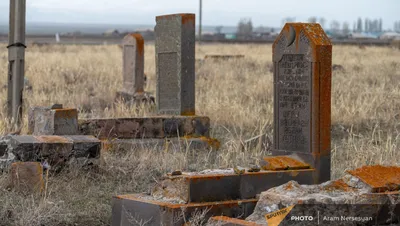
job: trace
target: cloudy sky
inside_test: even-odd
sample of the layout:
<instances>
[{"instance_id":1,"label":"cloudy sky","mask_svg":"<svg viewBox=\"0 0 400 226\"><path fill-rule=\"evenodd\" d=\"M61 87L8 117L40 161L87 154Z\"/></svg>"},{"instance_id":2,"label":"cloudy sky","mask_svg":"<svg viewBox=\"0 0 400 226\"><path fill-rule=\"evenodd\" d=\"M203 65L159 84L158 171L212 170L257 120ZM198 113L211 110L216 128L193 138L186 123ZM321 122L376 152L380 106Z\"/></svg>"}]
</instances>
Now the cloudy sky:
<instances>
[{"instance_id":1,"label":"cloudy sky","mask_svg":"<svg viewBox=\"0 0 400 226\"><path fill-rule=\"evenodd\" d=\"M335 20L342 22L349 21L351 25L359 16L363 18L382 18L384 28L392 28L394 21L400 20L400 15L398 11L400 7L400 0L283 0L279 1L263 0L203 0L203 25L236 25L240 18L251 17L254 25L281 26L282 17L295 17L297 21L305 21L309 16L325 17L328 21ZM27 22L53 22L90 24L94 23L105 24L155 24L154 19L156 15L184 12L197 14L200 0L27 0ZM8 22L9 0L0 0L0 22Z\"/></svg>"}]
</instances>

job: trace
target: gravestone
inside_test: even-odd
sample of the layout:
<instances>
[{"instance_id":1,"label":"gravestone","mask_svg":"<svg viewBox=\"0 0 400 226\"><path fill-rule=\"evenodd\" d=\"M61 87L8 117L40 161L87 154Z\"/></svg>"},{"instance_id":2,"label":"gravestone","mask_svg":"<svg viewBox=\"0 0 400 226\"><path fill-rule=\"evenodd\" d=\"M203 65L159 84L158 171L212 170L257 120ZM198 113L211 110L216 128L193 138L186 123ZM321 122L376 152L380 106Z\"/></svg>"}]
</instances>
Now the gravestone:
<instances>
[{"instance_id":1,"label":"gravestone","mask_svg":"<svg viewBox=\"0 0 400 226\"><path fill-rule=\"evenodd\" d=\"M144 40L141 34L129 34L124 37L123 42L123 72L124 92L131 94L140 93L144 93Z\"/></svg>"},{"instance_id":2,"label":"gravestone","mask_svg":"<svg viewBox=\"0 0 400 226\"><path fill-rule=\"evenodd\" d=\"M158 114L177 115L195 115L195 25L195 14L174 14L172 15L157 16L155 30L156 38L155 42L156 58L157 90L157 96L156 98Z\"/></svg>"},{"instance_id":3,"label":"gravestone","mask_svg":"<svg viewBox=\"0 0 400 226\"><path fill-rule=\"evenodd\" d=\"M298 157L315 168L314 180L316 184L330 180L330 164L331 156L330 143L331 109L331 79L332 57L332 47L329 39L319 24L307 23L287 23L273 45L274 79L274 146L273 155L293 155Z\"/></svg>"}]
</instances>

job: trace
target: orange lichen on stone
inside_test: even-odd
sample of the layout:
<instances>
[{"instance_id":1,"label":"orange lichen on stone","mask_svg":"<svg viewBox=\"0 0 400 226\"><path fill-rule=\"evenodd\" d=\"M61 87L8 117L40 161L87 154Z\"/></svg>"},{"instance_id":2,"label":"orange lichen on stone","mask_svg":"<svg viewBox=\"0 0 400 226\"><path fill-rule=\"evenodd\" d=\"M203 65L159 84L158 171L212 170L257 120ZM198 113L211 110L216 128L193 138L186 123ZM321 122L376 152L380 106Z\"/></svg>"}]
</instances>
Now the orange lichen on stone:
<instances>
[{"instance_id":1,"label":"orange lichen on stone","mask_svg":"<svg viewBox=\"0 0 400 226\"><path fill-rule=\"evenodd\" d=\"M292 190L293 189L293 185L291 181L287 183L284 189L287 190Z\"/></svg>"},{"instance_id":2,"label":"orange lichen on stone","mask_svg":"<svg viewBox=\"0 0 400 226\"><path fill-rule=\"evenodd\" d=\"M39 162L15 162L17 163L12 163L11 168L11 184L12 188L20 192L26 193L37 192L42 192L44 188L43 169Z\"/></svg>"},{"instance_id":3,"label":"orange lichen on stone","mask_svg":"<svg viewBox=\"0 0 400 226\"><path fill-rule=\"evenodd\" d=\"M239 219L227 217L225 216L216 216L211 218L211 220L218 222L225 223L230 223L239 226L239 225L244 226L256 226L260 225L254 222L251 222Z\"/></svg>"},{"instance_id":4,"label":"orange lichen on stone","mask_svg":"<svg viewBox=\"0 0 400 226\"><path fill-rule=\"evenodd\" d=\"M181 116L195 116L195 109L191 109L191 110L181 112Z\"/></svg>"},{"instance_id":5,"label":"orange lichen on stone","mask_svg":"<svg viewBox=\"0 0 400 226\"><path fill-rule=\"evenodd\" d=\"M41 142L46 143L71 143L73 142L68 139L64 137L60 136L35 136L35 138Z\"/></svg>"},{"instance_id":6,"label":"orange lichen on stone","mask_svg":"<svg viewBox=\"0 0 400 226\"><path fill-rule=\"evenodd\" d=\"M323 188L324 190L329 191L333 191L337 190L349 192L347 191L352 191L355 189L347 185L342 179L338 179L340 180L333 181L328 185Z\"/></svg>"},{"instance_id":7,"label":"orange lichen on stone","mask_svg":"<svg viewBox=\"0 0 400 226\"><path fill-rule=\"evenodd\" d=\"M275 156L273 157L265 157L264 159L265 163L266 164L261 167L265 170L290 170L305 169L309 169L311 166L308 164L304 163L300 161L287 156Z\"/></svg>"},{"instance_id":8,"label":"orange lichen on stone","mask_svg":"<svg viewBox=\"0 0 400 226\"><path fill-rule=\"evenodd\" d=\"M57 117L64 118L77 118L78 116L78 114L77 109L54 109L55 113L56 118Z\"/></svg>"},{"instance_id":9,"label":"orange lichen on stone","mask_svg":"<svg viewBox=\"0 0 400 226\"><path fill-rule=\"evenodd\" d=\"M282 163L279 159L280 158L274 157L266 157L264 158L265 164L261 167L265 170L284 170L286 169L286 165Z\"/></svg>"},{"instance_id":10,"label":"orange lichen on stone","mask_svg":"<svg viewBox=\"0 0 400 226\"><path fill-rule=\"evenodd\" d=\"M358 178L362 181L367 184L372 188L374 192L378 192L395 191L400 190L400 167L375 165L376 166L366 166L353 170L348 171L348 173Z\"/></svg>"},{"instance_id":11,"label":"orange lichen on stone","mask_svg":"<svg viewBox=\"0 0 400 226\"><path fill-rule=\"evenodd\" d=\"M144 40L141 34L137 33L133 33L128 35L129 36L135 39L137 44L137 50L139 54L140 55L144 55Z\"/></svg>"},{"instance_id":12,"label":"orange lichen on stone","mask_svg":"<svg viewBox=\"0 0 400 226\"><path fill-rule=\"evenodd\" d=\"M182 24L187 24L185 23L192 22L194 26L195 24L195 14L186 14L182 13L180 14L176 14L164 15L158 16L156 17L156 21L163 19L167 19L168 20L172 19L178 16L180 16L182 19Z\"/></svg>"}]
</instances>

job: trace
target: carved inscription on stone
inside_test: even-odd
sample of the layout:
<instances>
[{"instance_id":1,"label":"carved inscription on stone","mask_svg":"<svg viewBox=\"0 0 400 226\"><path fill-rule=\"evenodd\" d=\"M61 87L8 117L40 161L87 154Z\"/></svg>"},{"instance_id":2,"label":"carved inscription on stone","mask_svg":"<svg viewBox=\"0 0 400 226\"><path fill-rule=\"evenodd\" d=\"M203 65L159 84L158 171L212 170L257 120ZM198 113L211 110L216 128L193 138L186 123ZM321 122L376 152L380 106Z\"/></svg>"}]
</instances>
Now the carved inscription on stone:
<instances>
[{"instance_id":1,"label":"carved inscription on stone","mask_svg":"<svg viewBox=\"0 0 400 226\"><path fill-rule=\"evenodd\" d=\"M310 119L311 115L312 80L311 79L312 63L305 59L305 54L284 54L278 64L278 82L277 86L278 96L278 104L279 112L278 117L279 129L278 133L279 145L279 149L281 150L306 152L310 150L310 143L311 123Z\"/></svg>"},{"instance_id":2,"label":"carved inscription on stone","mask_svg":"<svg viewBox=\"0 0 400 226\"><path fill-rule=\"evenodd\" d=\"M178 73L178 67L177 63L178 59L178 56L176 52L172 52L168 53L158 53L158 64L159 75L158 79L159 79L158 83L159 87L158 91L159 99L159 109L164 113L171 113L180 111L180 87Z\"/></svg>"}]
</instances>

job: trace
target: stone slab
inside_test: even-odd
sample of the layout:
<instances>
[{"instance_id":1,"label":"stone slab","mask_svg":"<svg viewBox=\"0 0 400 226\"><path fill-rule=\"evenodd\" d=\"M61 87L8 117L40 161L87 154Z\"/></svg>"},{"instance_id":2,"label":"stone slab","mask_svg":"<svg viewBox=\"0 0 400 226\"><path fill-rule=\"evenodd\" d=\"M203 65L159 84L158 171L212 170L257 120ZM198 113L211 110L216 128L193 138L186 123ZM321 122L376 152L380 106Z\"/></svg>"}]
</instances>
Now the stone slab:
<instances>
[{"instance_id":1,"label":"stone slab","mask_svg":"<svg viewBox=\"0 0 400 226\"><path fill-rule=\"evenodd\" d=\"M264 157L260 164L263 169L266 170L287 170L310 169L311 167L310 165L294 158L292 158L288 156L271 156L267 157Z\"/></svg>"},{"instance_id":2,"label":"stone slab","mask_svg":"<svg viewBox=\"0 0 400 226\"><path fill-rule=\"evenodd\" d=\"M102 144L101 146L101 141L96 138L93 136L73 135L75 136L64 136L73 143L73 151L72 155L76 158L99 158Z\"/></svg>"},{"instance_id":3,"label":"stone slab","mask_svg":"<svg viewBox=\"0 0 400 226\"><path fill-rule=\"evenodd\" d=\"M36 161L37 158L42 147L42 144L38 139L31 135L18 135L14 136L10 136L10 143L9 150L16 158L16 160L21 161Z\"/></svg>"},{"instance_id":4,"label":"stone slab","mask_svg":"<svg viewBox=\"0 0 400 226\"><path fill-rule=\"evenodd\" d=\"M74 135L78 133L78 114L77 109L54 109L47 107L34 107L29 110L28 117L28 134L39 135Z\"/></svg>"},{"instance_id":5,"label":"stone slab","mask_svg":"<svg viewBox=\"0 0 400 226\"><path fill-rule=\"evenodd\" d=\"M195 14L174 14L172 15L156 16L155 37L156 66L157 84L156 102L159 115L195 115Z\"/></svg>"},{"instance_id":6,"label":"stone slab","mask_svg":"<svg viewBox=\"0 0 400 226\"><path fill-rule=\"evenodd\" d=\"M137 33L133 33L125 36L123 40L123 73L124 91L131 94L140 93L144 93L144 40L141 34Z\"/></svg>"},{"instance_id":7,"label":"stone slab","mask_svg":"<svg viewBox=\"0 0 400 226\"><path fill-rule=\"evenodd\" d=\"M13 161L31 162L40 161L38 162L47 161L52 168L63 165L71 158L99 158L100 155L101 141L92 136L51 136L15 135L10 137L10 144L7 149L8 155L13 154L15 157Z\"/></svg>"},{"instance_id":8,"label":"stone slab","mask_svg":"<svg viewBox=\"0 0 400 226\"><path fill-rule=\"evenodd\" d=\"M152 195L155 197L165 197L174 200L178 200L183 203L208 202L226 200L244 199L255 198L259 194L264 191L292 180L296 180L303 184L313 184L313 169L300 170L270 171L250 172L245 172L241 174L236 174L233 169L227 172L221 172L217 171L213 172L196 174L192 173L185 173L175 176L169 176L164 180L153 188Z\"/></svg>"},{"instance_id":9,"label":"stone slab","mask_svg":"<svg viewBox=\"0 0 400 226\"><path fill-rule=\"evenodd\" d=\"M368 185L372 188L373 192L383 192L400 190L400 167L390 166L383 166L378 165L374 166L366 166L353 170L348 171L348 173L358 178Z\"/></svg>"},{"instance_id":10,"label":"stone slab","mask_svg":"<svg viewBox=\"0 0 400 226\"><path fill-rule=\"evenodd\" d=\"M287 207L293 207L288 216L313 216L313 220L307 222L307 225L317 225L318 221L317 216L334 217L339 217L339 220L330 221L320 217L320 225L348 225L352 223L351 225L386 225L400 222L400 190L396 191L381 193L371 193L373 190L369 185L363 182L358 178L351 175L347 175L335 181L329 181L322 184L314 185L301 185L294 181L272 188L262 193L253 214L245 220L261 223L265 223L265 215L273 213ZM361 222L356 220L350 221L340 221L341 216L350 217L356 216L361 218L366 218L373 217L369 221ZM291 221L291 217L287 217L280 223L283 225L291 225L297 222Z\"/></svg>"},{"instance_id":11,"label":"stone slab","mask_svg":"<svg viewBox=\"0 0 400 226\"><path fill-rule=\"evenodd\" d=\"M36 162L16 162L12 163L10 172L11 176L11 188L18 192L26 194L37 193L41 192L44 188L43 169L40 163Z\"/></svg>"},{"instance_id":12,"label":"stone slab","mask_svg":"<svg viewBox=\"0 0 400 226\"><path fill-rule=\"evenodd\" d=\"M207 221L207 226L261 226L261 224L257 224L257 223L244 220L235 218L232 218L224 216L216 216L211 218L210 218L208 222Z\"/></svg>"},{"instance_id":13,"label":"stone slab","mask_svg":"<svg viewBox=\"0 0 400 226\"><path fill-rule=\"evenodd\" d=\"M177 204L166 201L158 200L154 199L150 196L139 194L135 194L131 195L121 195L113 198L112 209L112 226L125 226L136 225L140 223L148 225L181 226L190 221L191 218L195 213L207 211L203 219L206 220L213 216L217 216L222 215L232 217L245 217L251 214L257 201L256 199L213 202L185 204Z\"/></svg>"},{"instance_id":14,"label":"stone slab","mask_svg":"<svg viewBox=\"0 0 400 226\"><path fill-rule=\"evenodd\" d=\"M330 174L331 138L330 134L331 126L331 85L332 63L332 46L329 39L319 24L313 23L287 23L273 44L274 80L274 146L273 155L289 155L296 154L304 161L316 169L315 182L319 183L330 180Z\"/></svg>"},{"instance_id":15,"label":"stone slab","mask_svg":"<svg viewBox=\"0 0 400 226\"><path fill-rule=\"evenodd\" d=\"M209 117L197 116L174 116L176 117L169 116L165 117L159 116L154 117L130 118L97 119L87 119L79 120L79 131L81 135L92 135L100 139L109 139L118 138L122 139L137 138L164 138L190 136L195 137L204 136L209 137L210 121Z\"/></svg>"},{"instance_id":16,"label":"stone slab","mask_svg":"<svg viewBox=\"0 0 400 226\"><path fill-rule=\"evenodd\" d=\"M167 151L204 150L218 150L220 146L219 140L214 139L205 137L195 138L187 138L184 137L180 138L153 139L120 139L104 140L102 141L104 150L110 150L117 151L121 150L130 151L151 150Z\"/></svg>"}]
</instances>

